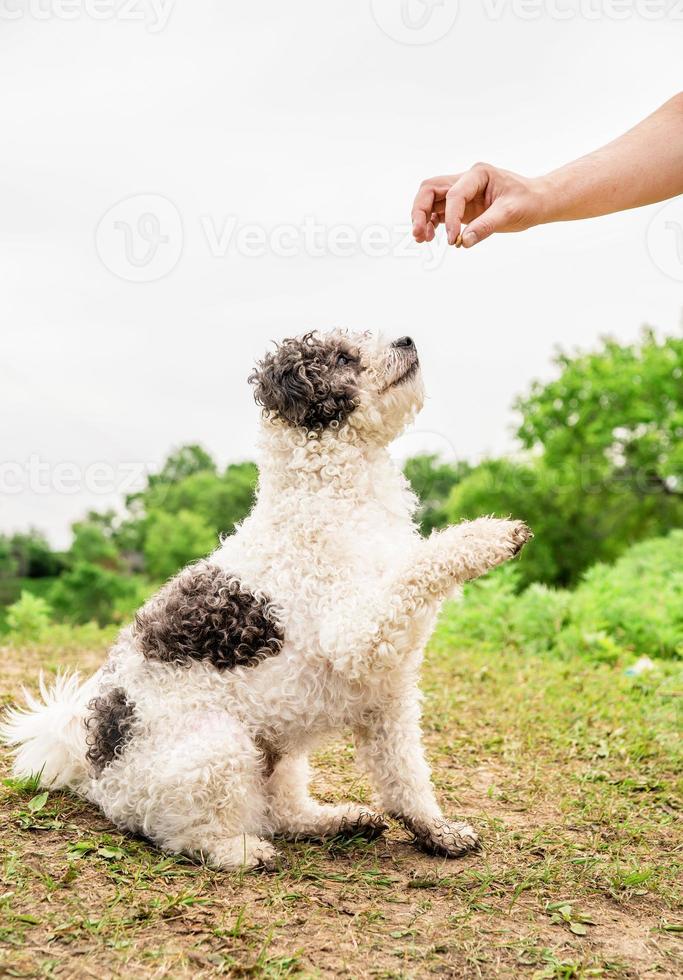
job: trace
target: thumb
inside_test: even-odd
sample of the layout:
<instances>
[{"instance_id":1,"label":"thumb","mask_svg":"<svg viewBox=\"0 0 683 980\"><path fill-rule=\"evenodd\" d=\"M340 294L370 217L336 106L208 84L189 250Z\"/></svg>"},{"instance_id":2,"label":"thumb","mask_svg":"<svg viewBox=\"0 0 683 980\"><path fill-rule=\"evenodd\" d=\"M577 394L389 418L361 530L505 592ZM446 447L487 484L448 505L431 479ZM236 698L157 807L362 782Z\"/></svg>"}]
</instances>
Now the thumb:
<instances>
[{"instance_id":1,"label":"thumb","mask_svg":"<svg viewBox=\"0 0 683 980\"><path fill-rule=\"evenodd\" d=\"M468 224L462 235L462 244L465 248L469 248L489 237L494 233L503 229L508 222L507 208L500 198L494 201L486 211Z\"/></svg>"}]
</instances>

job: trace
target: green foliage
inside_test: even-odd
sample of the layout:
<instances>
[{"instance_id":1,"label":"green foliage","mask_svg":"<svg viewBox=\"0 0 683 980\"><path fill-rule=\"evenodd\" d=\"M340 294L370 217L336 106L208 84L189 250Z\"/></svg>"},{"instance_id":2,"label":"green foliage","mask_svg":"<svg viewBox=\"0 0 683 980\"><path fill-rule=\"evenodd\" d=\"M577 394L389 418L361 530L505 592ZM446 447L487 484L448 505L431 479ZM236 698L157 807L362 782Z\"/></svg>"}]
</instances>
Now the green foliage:
<instances>
[{"instance_id":1,"label":"green foliage","mask_svg":"<svg viewBox=\"0 0 683 980\"><path fill-rule=\"evenodd\" d=\"M15 577L17 573L17 562L15 557L12 552L10 537L4 535L0 535L0 579L6 579Z\"/></svg>"},{"instance_id":2,"label":"green foliage","mask_svg":"<svg viewBox=\"0 0 683 980\"><path fill-rule=\"evenodd\" d=\"M514 516L527 522L534 531L535 537L525 548L520 559L518 582L523 586L535 581L557 582L571 579L571 564L578 559L568 539L574 535L574 525L568 526L551 475L542 466L499 459L483 462L453 488L444 508L448 524L489 514L504 517Z\"/></svg>"},{"instance_id":3,"label":"green foliage","mask_svg":"<svg viewBox=\"0 0 683 980\"><path fill-rule=\"evenodd\" d=\"M40 578L58 575L64 567L62 556L52 551L48 542L44 535L33 527L27 531L14 533L11 537L0 536L0 578L14 577L27 578Z\"/></svg>"},{"instance_id":4,"label":"green foliage","mask_svg":"<svg viewBox=\"0 0 683 980\"><path fill-rule=\"evenodd\" d=\"M592 480L617 481L639 496L655 493L665 499L670 496L680 498L683 492L683 337L668 337L660 343L651 329L645 329L639 341L632 345L622 345L611 339L604 339L601 348L595 352L571 356L560 352L554 361L562 372L557 380L549 384L534 383L530 396L518 400L517 407L524 418L517 434L526 448L542 446L548 467L564 466L569 459Z\"/></svg>"},{"instance_id":5,"label":"green foliage","mask_svg":"<svg viewBox=\"0 0 683 980\"><path fill-rule=\"evenodd\" d=\"M666 657L683 656L683 531L675 530L667 536L635 545L612 566L599 564L587 572L576 591L556 590L537 583L516 595L520 566L508 565L465 587L465 602L450 605L445 615L444 628L455 647L479 647L496 651L512 647L532 653L551 653L568 657L580 654L594 660L612 662L620 658L644 655Z\"/></svg>"},{"instance_id":6,"label":"green foliage","mask_svg":"<svg viewBox=\"0 0 683 980\"><path fill-rule=\"evenodd\" d=\"M50 605L42 598L24 590L19 599L8 608L6 614L6 622L9 629L12 641L23 644L40 640L44 635L49 625L50 617L52 611Z\"/></svg>"},{"instance_id":7,"label":"green foliage","mask_svg":"<svg viewBox=\"0 0 683 980\"><path fill-rule=\"evenodd\" d=\"M185 564L206 554L216 547L220 536L232 533L236 525L248 515L253 503L258 473L256 465L250 462L229 465L223 473L218 473L214 462L199 446L189 446L180 450L169 459L158 476L151 477L147 487L132 503L133 521L124 524L116 534L119 541L128 533L129 544L137 538L137 546L143 555L147 574L157 580L169 577Z\"/></svg>"},{"instance_id":8,"label":"green foliage","mask_svg":"<svg viewBox=\"0 0 683 980\"><path fill-rule=\"evenodd\" d=\"M552 650L557 634L562 628L570 614L572 594L565 590L558 590L540 583L533 583L517 597L509 613L510 634L519 638L524 649L536 653L545 653Z\"/></svg>"},{"instance_id":9,"label":"green foliage","mask_svg":"<svg viewBox=\"0 0 683 980\"><path fill-rule=\"evenodd\" d=\"M451 464L441 461L436 454L420 454L407 460L404 466L404 473L420 502L420 507L417 516L421 531L424 535L428 535L433 529L441 527L447 523L446 502L452 489L470 472L471 467L466 462L458 461Z\"/></svg>"},{"instance_id":10,"label":"green foliage","mask_svg":"<svg viewBox=\"0 0 683 980\"><path fill-rule=\"evenodd\" d=\"M240 521L248 514L253 502L258 472L255 464L251 463L230 464L222 475L208 471L201 471L187 476L175 483L153 483L143 494L141 498L145 513L151 517L161 513L177 515L183 512L190 512L199 517L212 530L215 544L219 534L229 534Z\"/></svg>"},{"instance_id":11,"label":"green foliage","mask_svg":"<svg viewBox=\"0 0 683 980\"><path fill-rule=\"evenodd\" d=\"M555 382L533 384L530 395L515 404L523 418L517 435L529 455L526 461L490 460L481 464L452 489L444 511L449 522L489 513L522 518L534 529L536 539L526 548L520 564L519 584L521 588L535 581L562 586L576 585L584 571L597 562L614 562L629 545L683 525L683 338L669 338L659 343L652 331L646 330L636 344L623 346L607 338L595 353L558 354L555 362L561 373Z\"/></svg>"},{"instance_id":12,"label":"green foliage","mask_svg":"<svg viewBox=\"0 0 683 980\"><path fill-rule=\"evenodd\" d=\"M124 606L135 603L139 592L139 585L133 578L126 577L88 562L79 561L56 581L49 594L49 602L59 616L71 622L83 624L93 621L103 626L117 618L117 610Z\"/></svg>"},{"instance_id":13,"label":"green foliage","mask_svg":"<svg viewBox=\"0 0 683 980\"><path fill-rule=\"evenodd\" d=\"M210 455L198 445L183 446L170 455L159 473L149 477L147 488L127 500L128 512L121 517L113 511L88 513L85 519L74 524L72 545L65 556L53 554L43 536L33 530L21 535L0 537L0 605L13 601L18 593L17 571L36 576L54 568L63 573L49 590L48 599L58 617L70 623L117 623L129 618L158 582L176 573L185 564L207 554L217 546L221 535L230 534L252 509L258 474L254 462L231 464L220 474ZM135 573L146 572L145 580Z\"/></svg>"},{"instance_id":14,"label":"green foliage","mask_svg":"<svg viewBox=\"0 0 683 980\"><path fill-rule=\"evenodd\" d=\"M577 573L597 561L612 561L630 544L683 525L683 338L673 336L659 342L652 330L646 329L637 343L625 346L606 338L595 353L559 354L555 359L561 373L555 382L533 385L529 396L516 402L523 419L517 434L524 448L542 452L543 467L554 474L561 506L565 506L567 520L577 524L580 534L571 537L572 550L579 556L566 581L575 581ZM587 538L595 543L592 552L580 543Z\"/></svg>"},{"instance_id":15,"label":"green foliage","mask_svg":"<svg viewBox=\"0 0 683 980\"><path fill-rule=\"evenodd\" d=\"M184 565L203 556L216 547L218 541L216 533L199 514L184 509L174 514L158 511L152 512L148 521L144 549L146 565L149 574L158 580L168 578Z\"/></svg>"},{"instance_id":16,"label":"green foliage","mask_svg":"<svg viewBox=\"0 0 683 980\"><path fill-rule=\"evenodd\" d=\"M159 473L150 475L148 482L150 488L165 484L174 484L180 482L188 477L201 472L216 473L216 465L210 454L197 444L189 444L179 448L169 455Z\"/></svg>"},{"instance_id":17,"label":"green foliage","mask_svg":"<svg viewBox=\"0 0 683 980\"><path fill-rule=\"evenodd\" d=\"M119 569L120 563L118 550L113 540L112 535L100 521L92 518L97 515L90 515L86 521L76 523L72 526L73 534L73 540L69 553L69 559L73 564L82 562L100 565L115 570Z\"/></svg>"},{"instance_id":18,"label":"green foliage","mask_svg":"<svg viewBox=\"0 0 683 980\"><path fill-rule=\"evenodd\" d=\"M657 656L683 655L683 530L674 530L666 537L646 541L632 547L612 566L599 564L589 570L571 598L571 625L557 641L570 651L574 645L586 647L586 637L594 637L599 641L608 636L619 648L628 648L638 654Z\"/></svg>"}]
</instances>

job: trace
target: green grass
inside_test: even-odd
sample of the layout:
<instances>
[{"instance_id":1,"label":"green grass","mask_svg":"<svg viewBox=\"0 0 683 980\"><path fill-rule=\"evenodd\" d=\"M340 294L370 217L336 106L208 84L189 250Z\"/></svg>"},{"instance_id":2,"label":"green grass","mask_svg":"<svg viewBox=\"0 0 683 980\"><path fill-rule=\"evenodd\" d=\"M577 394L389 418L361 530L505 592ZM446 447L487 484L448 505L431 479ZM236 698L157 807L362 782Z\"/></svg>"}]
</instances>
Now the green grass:
<instances>
[{"instance_id":1,"label":"green grass","mask_svg":"<svg viewBox=\"0 0 683 980\"><path fill-rule=\"evenodd\" d=\"M424 667L425 733L438 791L448 815L469 818L482 832L484 852L459 861L443 861L414 851L406 833L395 824L384 841L282 844L283 862L275 874L224 874L158 853L143 841L115 832L99 812L64 793L41 794L34 782L10 782L3 787L0 853L0 975L35 977L285 977L418 978L422 977L655 978L683 976L681 927L680 740L683 680L675 661L658 661L656 670L637 679L624 676L622 661L612 664L525 654L513 644L500 652L454 648L452 614L444 614ZM35 651L1 648L0 665L7 700L44 665L49 671L68 662L90 669L103 659L105 634L91 633L88 653L61 633ZM368 799L368 788L354 767L351 745L343 739L318 754L316 792L322 799Z\"/></svg>"}]
</instances>

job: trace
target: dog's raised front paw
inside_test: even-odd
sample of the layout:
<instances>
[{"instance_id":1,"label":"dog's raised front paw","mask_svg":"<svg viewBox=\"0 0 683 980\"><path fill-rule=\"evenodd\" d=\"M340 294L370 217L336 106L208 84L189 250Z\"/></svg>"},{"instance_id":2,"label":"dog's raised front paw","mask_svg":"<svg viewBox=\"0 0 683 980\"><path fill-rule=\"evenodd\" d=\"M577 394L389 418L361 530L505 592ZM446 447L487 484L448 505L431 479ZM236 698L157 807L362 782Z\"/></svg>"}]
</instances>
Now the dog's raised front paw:
<instances>
[{"instance_id":1,"label":"dog's raised front paw","mask_svg":"<svg viewBox=\"0 0 683 980\"><path fill-rule=\"evenodd\" d=\"M530 528L522 521L510 521L510 537L512 548L512 556L517 555L528 541L532 539L534 535Z\"/></svg>"},{"instance_id":2,"label":"dog's raised front paw","mask_svg":"<svg viewBox=\"0 0 683 980\"><path fill-rule=\"evenodd\" d=\"M431 854L453 858L459 857L471 851L478 851L480 847L479 839L473 828L465 822L451 822L442 817L423 820L402 817L403 822L406 827L414 836L414 841L417 846Z\"/></svg>"}]
</instances>

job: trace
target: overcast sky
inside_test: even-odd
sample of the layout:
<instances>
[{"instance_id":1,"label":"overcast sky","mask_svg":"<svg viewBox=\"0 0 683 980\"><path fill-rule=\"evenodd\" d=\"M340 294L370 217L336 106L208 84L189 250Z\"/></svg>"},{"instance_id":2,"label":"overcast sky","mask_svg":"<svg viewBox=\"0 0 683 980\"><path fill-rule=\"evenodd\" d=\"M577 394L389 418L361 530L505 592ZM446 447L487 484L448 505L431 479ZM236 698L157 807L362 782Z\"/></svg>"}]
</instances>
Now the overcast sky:
<instances>
[{"instance_id":1,"label":"overcast sky","mask_svg":"<svg viewBox=\"0 0 683 980\"><path fill-rule=\"evenodd\" d=\"M680 199L659 219L660 206L578 224L551 226L486 242L469 253L406 245L410 207L419 179L484 160L528 174L542 173L613 138L681 89L682 3L656 0L491 0L427 7L418 0L310 0L230 4L188 0L0 0L0 256L1 530L40 526L59 547L69 542L69 524L90 507L106 508L178 443L200 441L223 463L252 455L257 414L244 379L270 339L336 325L413 335L420 349L430 399L414 430L400 441L402 455L425 447L472 459L513 449L511 401L537 377L550 377L555 346L591 346L606 331L628 341L646 321L669 333L678 330L683 302L683 255L678 265L671 222L683 224Z\"/></svg>"}]
</instances>

